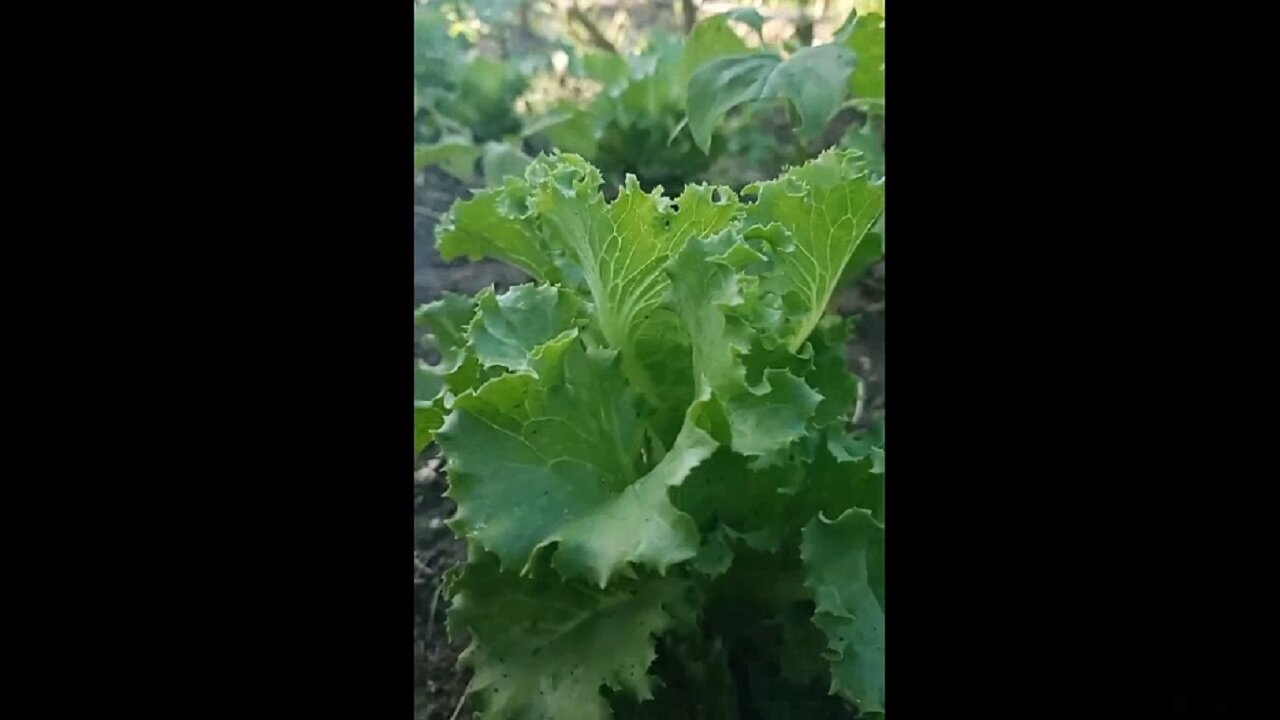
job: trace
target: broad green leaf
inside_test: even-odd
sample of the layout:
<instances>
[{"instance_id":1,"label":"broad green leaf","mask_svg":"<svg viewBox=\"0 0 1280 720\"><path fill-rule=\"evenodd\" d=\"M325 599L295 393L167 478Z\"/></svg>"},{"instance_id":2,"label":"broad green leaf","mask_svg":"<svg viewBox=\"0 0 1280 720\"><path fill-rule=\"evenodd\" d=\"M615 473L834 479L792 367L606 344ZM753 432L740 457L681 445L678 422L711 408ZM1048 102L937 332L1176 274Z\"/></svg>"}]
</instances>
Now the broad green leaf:
<instances>
[{"instance_id":1,"label":"broad green leaf","mask_svg":"<svg viewBox=\"0 0 1280 720\"><path fill-rule=\"evenodd\" d=\"M675 36L661 34L650 37L650 44L641 55L632 57L632 78L619 95L618 119L623 125L661 123L669 113L676 113L683 109L685 100L684 96L687 80L685 56L688 48ZM697 44L713 54L716 42Z\"/></svg>"},{"instance_id":2,"label":"broad green leaf","mask_svg":"<svg viewBox=\"0 0 1280 720\"><path fill-rule=\"evenodd\" d=\"M564 333L572 331L579 325L578 317L582 307L581 301L570 291L550 286L520 285L511 288L499 296L490 288L481 291L476 298L477 313L470 327L470 339L471 347L479 361L486 367L499 366L511 371L534 370L531 363L534 350Z\"/></svg>"},{"instance_id":3,"label":"broad green leaf","mask_svg":"<svg viewBox=\"0 0 1280 720\"><path fill-rule=\"evenodd\" d=\"M853 68L853 56L846 48L831 44L801 49L777 66L768 79L762 91L762 98L787 98L797 111L801 120L800 135L811 139L817 137L847 97L846 78Z\"/></svg>"},{"instance_id":4,"label":"broad green leaf","mask_svg":"<svg viewBox=\"0 0 1280 720\"><path fill-rule=\"evenodd\" d=\"M482 170L486 185L493 186L502 184L507 176L522 177L525 169L532 160L518 148L506 143L489 142L485 145L484 152L481 162Z\"/></svg>"},{"instance_id":5,"label":"broad green leaf","mask_svg":"<svg viewBox=\"0 0 1280 720\"><path fill-rule=\"evenodd\" d=\"M689 79L688 108L689 127L698 146L705 151L710 148L712 131L729 110L744 103L772 98L786 98L798 112L801 120L800 134L811 139L816 137L845 100L847 93L847 78L853 67L853 53L843 46L832 44L802 48L785 60L775 55L765 53L745 54L718 58L699 68Z\"/></svg>"},{"instance_id":6,"label":"broad green leaf","mask_svg":"<svg viewBox=\"0 0 1280 720\"><path fill-rule=\"evenodd\" d=\"M450 582L449 632L455 637L466 631L473 638L459 660L474 671L468 690L489 720L606 720L613 715L601 691L606 687L620 690L642 701L653 696L648 670L655 657L654 638L674 623L667 606L678 604L687 589L684 582L673 579L653 579L603 591L566 583L545 572L529 579L499 572L494 561L482 561L470 564Z\"/></svg>"},{"instance_id":7,"label":"broad green leaf","mask_svg":"<svg viewBox=\"0 0 1280 720\"><path fill-rule=\"evenodd\" d=\"M760 99L771 74L782 61L779 56L763 53L752 53L715 59L699 68L691 75L688 86L688 125L696 144L705 152L710 148L712 135L716 125L729 110L741 104Z\"/></svg>"},{"instance_id":8,"label":"broad green leaf","mask_svg":"<svg viewBox=\"0 0 1280 720\"><path fill-rule=\"evenodd\" d=\"M447 172L466 184L475 180L475 163L483 151L468 138L462 137L447 137L433 144L416 146L414 154L414 169L415 173L430 165L438 165Z\"/></svg>"},{"instance_id":9,"label":"broad green leaf","mask_svg":"<svg viewBox=\"0 0 1280 720\"><path fill-rule=\"evenodd\" d=\"M792 169L775 180L755 184L745 189L744 193L756 195L758 201L747 206L746 223L764 229L776 264L761 289L781 297L791 316L785 332L788 347L794 352L801 347L823 316L844 269L883 210L884 184L870 182L850 151L828 150L815 160Z\"/></svg>"},{"instance_id":10,"label":"broad green leaf","mask_svg":"<svg viewBox=\"0 0 1280 720\"><path fill-rule=\"evenodd\" d=\"M536 135L545 136L558 149L564 152L577 154L587 157L594 157L597 151L598 137L592 114L588 108L564 108L543 117L523 130L525 138Z\"/></svg>"},{"instance_id":11,"label":"broad green leaf","mask_svg":"<svg viewBox=\"0 0 1280 720\"><path fill-rule=\"evenodd\" d=\"M698 426L701 402L691 406L677 441L661 460L645 473L642 461L643 431L634 395L624 382L615 353L585 350L576 337L563 335L535 352L538 375L524 372L501 376L454 399L452 411L437 436L448 460L451 483L449 494L459 506L450 526L497 555L505 568L528 572L539 548L553 546L552 563L564 576L586 578L602 587L627 564L638 563L661 571L696 554L699 537L691 519L669 503L668 488L681 484L691 469L712 453L717 443Z\"/></svg>"},{"instance_id":12,"label":"broad green leaf","mask_svg":"<svg viewBox=\"0 0 1280 720\"><path fill-rule=\"evenodd\" d=\"M589 52L582 57L582 65L587 77L597 81L603 86L606 92L613 91L626 84L630 71L626 58L615 53L605 52Z\"/></svg>"},{"instance_id":13,"label":"broad green leaf","mask_svg":"<svg viewBox=\"0 0 1280 720\"><path fill-rule=\"evenodd\" d=\"M814 623L827 635L832 677L831 691L849 699L863 712L884 712L884 526L875 520L867 510L853 508L833 520L820 516L806 526L803 534L802 555L806 571L806 585L813 590L816 605Z\"/></svg>"},{"instance_id":14,"label":"broad green leaf","mask_svg":"<svg viewBox=\"0 0 1280 720\"><path fill-rule=\"evenodd\" d=\"M715 58L733 55L740 55L749 51L747 45L729 25L730 16L725 14L706 17L695 24L686 41L681 60L681 70L679 81L682 87L686 85L694 72L699 68Z\"/></svg>"},{"instance_id":15,"label":"broad green leaf","mask_svg":"<svg viewBox=\"0 0 1280 720\"><path fill-rule=\"evenodd\" d=\"M884 40L884 16L875 13L859 16L855 12L837 34L837 40L855 54L855 68L848 80L850 95L859 98L884 98L884 65L885 61Z\"/></svg>"}]
</instances>

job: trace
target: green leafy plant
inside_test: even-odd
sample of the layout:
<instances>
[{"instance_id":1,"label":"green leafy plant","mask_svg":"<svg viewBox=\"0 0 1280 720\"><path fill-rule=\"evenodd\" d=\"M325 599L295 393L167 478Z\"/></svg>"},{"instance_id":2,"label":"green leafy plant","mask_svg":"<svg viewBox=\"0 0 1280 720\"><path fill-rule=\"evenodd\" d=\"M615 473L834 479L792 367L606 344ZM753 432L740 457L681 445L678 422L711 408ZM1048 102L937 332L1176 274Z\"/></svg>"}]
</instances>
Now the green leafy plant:
<instances>
[{"instance_id":1,"label":"green leafy plant","mask_svg":"<svg viewBox=\"0 0 1280 720\"><path fill-rule=\"evenodd\" d=\"M851 106L859 108L869 120L873 116L882 117L884 104L884 17L878 14L859 16L854 12L842 25L832 43L800 48L786 56L767 49L725 55L710 61L691 74L688 86L688 123L694 140L705 152L711 150L713 132L729 111L744 105L780 100L798 117L797 132L802 142L813 142L842 107ZM850 131L847 146L862 150L869 147L863 133ZM863 122L858 127L870 131L870 122Z\"/></svg>"},{"instance_id":2,"label":"green leafy plant","mask_svg":"<svg viewBox=\"0 0 1280 720\"><path fill-rule=\"evenodd\" d=\"M494 152L492 144L519 133L522 123L515 111L515 100L525 87L528 80L516 65L477 52L466 38L449 32L450 22L437 8L415 8L414 68L415 90L415 135L414 168L416 172L429 165L439 165L443 170L467 183L474 182L477 159Z\"/></svg>"},{"instance_id":3,"label":"green leafy plant","mask_svg":"<svg viewBox=\"0 0 1280 720\"><path fill-rule=\"evenodd\" d=\"M585 106L563 101L526 127L526 135L542 135L557 149L582 155L598 167L607 178L619 180L628 173L635 174L645 188L661 184L682 184L705 171L724 148L723 141L699 149L685 124L687 89L691 75L700 67L718 57L749 52L748 45L731 26L731 21L759 30L762 19L755 11L737 11L701 19L685 39L670 35L653 35L644 51L629 56L597 51L584 54L574 66L574 72L599 84L601 90Z\"/></svg>"},{"instance_id":4,"label":"green leafy plant","mask_svg":"<svg viewBox=\"0 0 1280 720\"><path fill-rule=\"evenodd\" d=\"M724 125L729 113L782 101L796 120L792 125L801 148L793 157L806 158L813 143L841 110L854 111L856 119L847 126L837 145L857 152L857 160L874 179L885 177L884 126L884 15L877 13L859 14L854 10L841 25L831 43L814 47L801 47L786 56L767 49L718 57L691 73L688 89L688 123L697 146L712 154L712 134ZM849 285L869 263L851 262L840 284ZM882 219L870 234L870 243L883 251L884 229Z\"/></svg>"},{"instance_id":5,"label":"green leafy plant","mask_svg":"<svg viewBox=\"0 0 1280 720\"><path fill-rule=\"evenodd\" d=\"M448 577L449 632L471 640L461 660L471 671L470 700L486 719L734 718L745 703L762 719L829 717L851 704L864 715L884 712L884 433L853 431L851 422L860 387L842 355L850 323L825 311L845 268L875 259L869 233L883 209L883 182L872 180L853 152L835 149L739 194L725 186L689 185L673 200L629 177L612 202L604 200L601 172L576 154L540 155L518 176L456 203L436 232L442 257L494 258L521 268L534 282L470 297L449 294L417 311L435 362L416 361L415 450L437 441L446 459L450 496L458 505L449 527L467 542L469 559Z\"/></svg>"},{"instance_id":6,"label":"green leafy plant","mask_svg":"<svg viewBox=\"0 0 1280 720\"><path fill-rule=\"evenodd\" d=\"M420 145L415 148L414 159L414 169L415 173L429 166L436 166L467 185L477 183L477 160L485 184L495 185L508 175L520 175L531 160L523 151L518 142L495 142L477 143L466 136L455 135L443 138L435 143Z\"/></svg>"}]
</instances>

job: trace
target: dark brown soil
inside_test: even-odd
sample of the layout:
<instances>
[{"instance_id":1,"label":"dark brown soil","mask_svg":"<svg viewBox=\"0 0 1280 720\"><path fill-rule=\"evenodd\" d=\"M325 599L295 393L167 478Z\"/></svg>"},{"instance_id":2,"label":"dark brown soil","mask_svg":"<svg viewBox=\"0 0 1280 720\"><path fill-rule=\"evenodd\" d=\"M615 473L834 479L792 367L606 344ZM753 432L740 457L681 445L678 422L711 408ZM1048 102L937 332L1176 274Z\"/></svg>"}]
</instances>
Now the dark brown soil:
<instances>
[{"instance_id":1,"label":"dark brown soil","mask_svg":"<svg viewBox=\"0 0 1280 720\"><path fill-rule=\"evenodd\" d=\"M465 558L465 545L443 524L454 512L454 503L442 496L447 487L440 458L428 456L416 465L414 478L415 526L415 720L450 720L466 688L467 676L457 668L457 655L466 647L462 639L450 643L445 626L446 603L439 593L444 573ZM415 188L414 254L414 306L438 299L443 291L472 294L492 284L499 289L527 280L523 273L495 261L468 262L465 258L446 264L435 249L434 228L456 199L468 196L468 188L447 175L429 169L420 176Z\"/></svg>"},{"instance_id":2,"label":"dark brown soil","mask_svg":"<svg viewBox=\"0 0 1280 720\"><path fill-rule=\"evenodd\" d=\"M421 463L415 472L414 482L415 522L414 574L415 598L415 720L449 720L465 689L466 679L457 666L457 658L464 646L461 640L450 643L445 626L445 602L441 596L440 587L445 571L465 559L465 547L443 523L454 511L453 502L443 497L446 482L439 470L440 458L430 458Z\"/></svg>"}]
</instances>

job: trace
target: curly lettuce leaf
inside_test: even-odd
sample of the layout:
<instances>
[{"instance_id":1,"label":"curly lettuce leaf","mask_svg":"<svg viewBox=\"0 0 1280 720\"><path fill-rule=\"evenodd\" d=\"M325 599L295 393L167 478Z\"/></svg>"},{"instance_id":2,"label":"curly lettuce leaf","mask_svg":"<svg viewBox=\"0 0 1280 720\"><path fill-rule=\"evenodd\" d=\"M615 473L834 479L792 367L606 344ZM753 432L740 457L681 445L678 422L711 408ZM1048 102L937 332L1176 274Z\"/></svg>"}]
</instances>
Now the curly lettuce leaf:
<instances>
[{"instance_id":1,"label":"curly lettuce leaf","mask_svg":"<svg viewBox=\"0 0 1280 720\"><path fill-rule=\"evenodd\" d=\"M467 329L475 315L476 303L472 298L447 292L440 299L418 308L414 316L415 326L427 331L422 343L429 349L436 351L440 357L435 366L416 360L414 374L414 452L417 456L433 441L435 432L442 426L452 394L474 386L478 378L476 365L466 355Z\"/></svg>"},{"instance_id":2,"label":"curly lettuce leaf","mask_svg":"<svg viewBox=\"0 0 1280 720\"><path fill-rule=\"evenodd\" d=\"M545 575L528 578L500 572L495 562L484 560L470 564L449 583L452 602L448 618L450 635L470 634L471 642L459 660L474 671L469 690L488 720L606 720L613 715L601 691L606 688L627 693L640 701L653 695L648 670L655 657L654 638L675 622L668 606L681 604L687 588L682 580L657 578L605 590L565 583Z\"/></svg>"},{"instance_id":3,"label":"curly lettuce leaf","mask_svg":"<svg viewBox=\"0 0 1280 720\"><path fill-rule=\"evenodd\" d=\"M533 351L564 333L570 332L580 325L581 301L572 291L550 286L529 284L512 287L499 296L491 287L481 291L476 298L476 314L469 328L469 344L482 366L504 368L510 371L533 370Z\"/></svg>"},{"instance_id":4,"label":"curly lettuce leaf","mask_svg":"<svg viewBox=\"0 0 1280 720\"><path fill-rule=\"evenodd\" d=\"M791 169L776 179L751 185L743 193L757 196L757 200L746 207L746 224L760 229L760 236L768 240L775 266L760 288L782 299L788 315L783 333L788 349L794 352L802 346L822 318L844 270L883 211L884 203L884 183L870 181L854 153L846 150L828 150L813 161Z\"/></svg>"},{"instance_id":5,"label":"curly lettuce leaf","mask_svg":"<svg viewBox=\"0 0 1280 720\"><path fill-rule=\"evenodd\" d=\"M440 236L439 248L446 259L461 255L493 257L517 265L540 279L580 277L591 298L591 312L607 346L621 352L624 371L630 383L654 405L688 404L690 393L674 395L658 381L680 378L681 370L668 367L683 355L671 349L688 344L683 332L662 307L670 285L662 267L690 238L727 227L741 211L737 196L727 189L690 185L673 204L657 190L645 193L632 176L612 204L605 201L600 191L601 175L592 165L576 155L541 156L531 163L523 180L510 180L503 188L482 192L472 200L457 204Z\"/></svg>"},{"instance_id":6,"label":"curly lettuce leaf","mask_svg":"<svg viewBox=\"0 0 1280 720\"><path fill-rule=\"evenodd\" d=\"M816 605L813 621L828 637L827 653L832 675L831 691L855 703L863 713L884 712L884 525L874 519L868 510L852 508L832 521L819 514L804 530L801 550L806 574L805 583L813 591Z\"/></svg>"},{"instance_id":7,"label":"curly lettuce leaf","mask_svg":"<svg viewBox=\"0 0 1280 720\"><path fill-rule=\"evenodd\" d=\"M739 271L766 258L749 247L738 233L731 230L709 237L692 238L680 254L665 267L671 279L673 303L692 340L694 370L699 389L713 393L723 409L731 433L733 450L744 455L758 458L761 466L773 464L789 445L806 434L809 420L823 398L788 369L770 368L763 371L758 382L750 385L740 356L750 348L750 327L732 311L744 303L739 281Z\"/></svg>"},{"instance_id":8,"label":"curly lettuce leaf","mask_svg":"<svg viewBox=\"0 0 1280 720\"><path fill-rule=\"evenodd\" d=\"M519 187L521 180L509 177L503 185L478 192L472 198L454 203L446 217L437 228L437 248L443 260L450 261L464 256L473 261L488 258L496 259L519 268L540 282L553 282L560 279L556 264L540 241L538 232L529 216L528 210L511 191L512 185Z\"/></svg>"},{"instance_id":9,"label":"curly lettuce leaf","mask_svg":"<svg viewBox=\"0 0 1280 720\"><path fill-rule=\"evenodd\" d=\"M437 436L448 460L451 496L459 506L450 527L497 555L505 567L528 573L540 549L549 548L553 566L566 577L586 578L602 587L628 564L639 564L661 571L696 554L699 538L692 520L669 502L668 489L683 482L689 471L713 452L717 442L697 425L702 405L692 405L673 447L649 470L644 460L644 429L633 392L625 385L615 352L586 349L571 331L538 348L533 354L534 371L505 374L455 398L451 412Z\"/></svg>"}]
</instances>

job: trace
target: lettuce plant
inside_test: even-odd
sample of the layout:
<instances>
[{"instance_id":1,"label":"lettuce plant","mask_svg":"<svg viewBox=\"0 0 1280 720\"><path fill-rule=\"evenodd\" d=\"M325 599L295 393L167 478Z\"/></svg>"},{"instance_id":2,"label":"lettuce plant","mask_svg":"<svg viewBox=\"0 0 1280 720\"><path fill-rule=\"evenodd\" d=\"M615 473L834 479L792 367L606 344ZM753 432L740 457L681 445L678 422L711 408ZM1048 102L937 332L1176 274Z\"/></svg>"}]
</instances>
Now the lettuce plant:
<instances>
[{"instance_id":1,"label":"lettuce plant","mask_svg":"<svg viewBox=\"0 0 1280 720\"><path fill-rule=\"evenodd\" d=\"M576 154L540 155L518 176L455 204L437 232L442 257L494 258L519 267L534 280L503 292L448 296L417 311L439 360L416 366L415 450L436 441L446 459L450 496L458 506L449 526L468 543L468 560L448 575L449 632L471 640L460 661L470 669L471 704L487 719L600 720L606 718L828 717L852 706L864 715L884 711L884 455L882 430L855 432L850 421L860 387L843 358L850 323L825 311L845 268L866 266L880 253L872 228L883 210L884 182L871 179L853 151L833 150L737 194L725 186L689 185L673 200L628 178L612 203L604 200L600 172Z\"/></svg>"}]
</instances>

